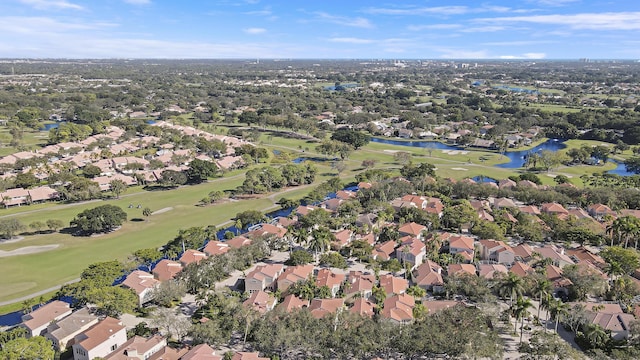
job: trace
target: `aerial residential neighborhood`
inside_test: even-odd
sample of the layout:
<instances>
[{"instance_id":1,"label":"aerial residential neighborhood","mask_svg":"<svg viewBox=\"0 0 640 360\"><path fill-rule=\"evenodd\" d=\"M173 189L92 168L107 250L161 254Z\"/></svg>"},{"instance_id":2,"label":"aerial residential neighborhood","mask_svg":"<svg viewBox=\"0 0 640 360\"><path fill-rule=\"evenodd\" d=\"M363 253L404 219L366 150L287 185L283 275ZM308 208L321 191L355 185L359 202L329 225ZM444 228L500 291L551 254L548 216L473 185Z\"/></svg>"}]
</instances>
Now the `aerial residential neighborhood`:
<instances>
[{"instance_id":1,"label":"aerial residential neighborhood","mask_svg":"<svg viewBox=\"0 0 640 360\"><path fill-rule=\"evenodd\" d=\"M567 18L544 15L576 4L535 1L536 10L524 5L468 4L464 6L363 8L350 19L322 11L298 10L309 19L291 22L291 27L331 25L331 40L325 32L313 42L351 45L349 60L253 57L262 41L273 36L267 26L239 29L237 33L254 36L242 60L117 58L81 59L0 59L0 315L0 359L280 359L640 359L640 107L639 64L632 60L549 60L535 58L537 53L491 57L459 61L453 52L439 59L360 59L357 47L396 48L400 39L372 40L381 28L364 18L457 16L463 12L476 25L478 14L531 12L530 21ZM98 14L72 1L20 1L1 6L45 13L52 10ZM452 41L487 32L457 24L407 24L403 30L416 35L447 28ZM279 11L253 1L235 3L249 19ZM117 2L139 7L141 18L168 4L156 0ZM86 28L68 19L52 24L37 18L52 30ZM345 26L368 32L353 37L340 35ZM116 26L100 20L86 29ZM173 43L162 43L165 49L186 49ZM607 26L632 25L608 19ZM524 21L515 15L499 21ZM331 4L304 4L310 9Z\"/></svg>"}]
</instances>

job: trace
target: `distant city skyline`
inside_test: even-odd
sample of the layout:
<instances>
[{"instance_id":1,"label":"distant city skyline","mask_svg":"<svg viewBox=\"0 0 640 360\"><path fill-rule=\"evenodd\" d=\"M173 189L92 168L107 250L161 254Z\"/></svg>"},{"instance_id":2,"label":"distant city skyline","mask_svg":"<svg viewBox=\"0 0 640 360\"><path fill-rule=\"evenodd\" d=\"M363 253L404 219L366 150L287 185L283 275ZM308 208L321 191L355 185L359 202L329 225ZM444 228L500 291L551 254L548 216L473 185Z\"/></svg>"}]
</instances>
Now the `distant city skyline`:
<instances>
[{"instance_id":1,"label":"distant city skyline","mask_svg":"<svg viewBox=\"0 0 640 360\"><path fill-rule=\"evenodd\" d=\"M175 59L204 58L221 59L244 58L343 59L575 59L640 59L640 2L603 0L441 1L410 1L380 2L357 0L294 1L238 0L181 0L5 0L0 3L0 58L162 58Z\"/></svg>"}]
</instances>

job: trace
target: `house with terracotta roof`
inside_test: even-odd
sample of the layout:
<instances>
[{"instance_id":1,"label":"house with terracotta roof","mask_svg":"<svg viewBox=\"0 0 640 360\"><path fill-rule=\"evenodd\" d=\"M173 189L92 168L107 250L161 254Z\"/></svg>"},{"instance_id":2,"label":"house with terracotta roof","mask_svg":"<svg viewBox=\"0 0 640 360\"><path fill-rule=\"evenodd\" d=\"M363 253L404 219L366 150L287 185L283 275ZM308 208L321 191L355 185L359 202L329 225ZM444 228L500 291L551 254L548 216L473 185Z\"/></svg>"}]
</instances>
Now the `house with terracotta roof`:
<instances>
[{"instance_id":1,"label":"house with terracotta roof","mask_svg":"<svg viewBox=\"0 0 640 360\"><path fill-rule=\"evenodd\" d=\"M336 314L336 313L341 311L344 307L344 299L340 298L334 298L330 299L312 299L308 308L312 316L318 319L328 315Z\"/></svg>"},{"instance_id":2,"label":"house with terracotta roof","mask_svg":"<svg viewBox=\"0 0 640 360\"><path fill-rule=\"evenodd\" d=\"M26 190L28 191L31 203L44 202L44 201L55 200L59 198L59 193L55 190L48 186L41 186L32 189Z\"/></svg>"},{"instance_id":3,"label":"house with terracotta roof","mask_svg":"<svg viewBox=\"0 0 640 360\"><path fill-rule=\"evenodd\" d=\"M259 353L255 352L236 352L231 358L231 360L271 360L268 358L259 356Z\"/></svg>"},{"instance_id":4,"label":"house with terracotta roof","mask_svg":"<svg viewBox=\"0 0 640 360\"><path fill-rule=\"evenodd\" d=\"M449 264L447 270L447 275L450 276L459 276L464 274L468 275L472 275L475 276L476 274L476 267L472 264Z\"/></svg>"},{"instance_id":5,"label":"house with terracotta roof","mask_svg":"<svg viewBox=\"0 0 640 360\"><path fill-rule=\"evenodd\" d=\"M538 189L538 185L535 183L529 180L522 180L517 183L517 186L523 188L527 188Z\"/></svg>"},{"instance_id":6,"label":"house with terracotta roof","mask_svg":"<svg viewBox=\"0 0 640 360\"><path fill-rule=\"evenodd\" d=\"M191 249L187 249L182 255L179 260L183 267L185 267L190 264L193 263L198 263L203 260L207 258L207 254L203 252Z\"/></svg>"},{"instance_id":7,"label":"house with terracotta roof","mask_svg":"<svg viewBox=\"0 0 640 360\"><path fill-rule=\"evenodd\" d=\"M517 261L511 266L512 267L508 270L513 273L519 277L525 277L535 272L535 271L532 267L525 263L523 262Z\"/></svg>"},{"instance_id":8,"label":"house with terracotta roof","mask_svg":"<svg viewBox=\"0 0 640 360\"><path fill-rule=\"evenodd\" d=\"M475 253L475 240L468 236L460 235L456 235L449 238L449 253L453 255L460 254L464 259L468 261L472 261L474 257Z\"/></svg>"},{"instance_id":9,"label":"house with terracotta roof","mask_svg":"<svg viewBox=\"0 0 640 360\"><path fill-rule=\"evenodd\" d=\"M283 227L276 226L268 223L265 223L260 226L260 231L262 236L267 236L271 235L276 236L279 238L284 238L287 233L287 229Z\"/></svg>"},{"instance_id":10,"label":"house with terracotta roof","mask_svg":"<svg viewBox=\"0 0 640 360\"><path fill-rule=\"evenodd\" d=\"M424 259L426 256L426 246L422 241L415 237L410 236L406 236L400 239L401 243L399 247L396 250L396 258L402 263L411 265L409 269L413 269L423 263Z\"/></svg>"},{"instance_id":11,"label":"house with terracotta roof","mask_svg":"<svg viewBox=\"0 0 640 360\"><path fill-rule=\"evenodd\" d=\"M558 215L559 214L568 214L568 210L561 205L561 204L554 202L552 203L545 203L540 206L540 211L545 213Z\"/></svg>"},{"instance_id":12,"label":"house with terracotta roof","mask_svg":"<svg viewBox=\"0 0 640 360\"><path fill-rule=\"evenodd\" d=\"M165 338L159 335L153 335L152 337L146 338L139 336L135 336L128 340L113 352L105 357L104 360L130 360L135 359L142 360L146 360L156 353L157 353L162 349L167 346L167 342Z\"/></svg>"},{"instance_id":13,"label":"house with terracotta roof","mask_svg":"<svg viewBox=\"0 0 640 360\"><path fill-rule=\"evenodd\" d=\"M309 306L309 301L301 299L292 294L288 294L281 303L277 306L287 312L290 312L294 310L306 308Z\"/></svg>"},{"instance_id":14,"label":"house with terracotta roof","mask_svg":"<svg viewBox=\"0 0 640 360\"><path fill-rule=\"evenodd\" d=\"M360 189L368 189L372 187L372 184L369 182L359 182L357 186L359 190Z\"/></svg>"},{"instance_id":15,"label":"house with terracotta roof","mask_svg":"<svg viewBox=\"0 0 640 360\"><path fill-rule=\"evenodd\" d=\"M603 258L596 254L592 252L588 249L583 246L567 250L566 253L574 262L579 263L587 262L592 264L598 267L603 267L607 265Z\"/></svg>"},{"instance_id":16,"label":"house with terracotta roof","mask_svg":"<svg viewBox=\"0 0 640 360\"><path fill-rule=\"evenodd\" d=\"M347 200L354 199L356 196L356 192L351 191L347 190L340 190L336 192L336 198L343 200Z\"/></svg>"},{"instance_id":17,"label":"house with terracotta roof","mask_svg":"<svg viewBox=\"0 0 640 360\"><path fill-rule=\"evenodd\" d=\"M488 239L484 240L480 240L478 243L478 247L480 254L481 260L487 260L496 262L500 264L504 264L511 265L515 260L515 254L511 247L504 242Z\"/></svg>"},{"instance_id":18,"label":"house with terracotta roof","mask_svg":"<svg viewBox=\"0 0 640 360\"><path fill-rule=\"evenodd\" d=\"M244 246L250 245L251 243L251 239L241 235L240 235L226 241L224 242L231 248L238 249Z\"/></svg>"},{"instance_id":19,"label":"house with terracotta roof","mask_svg":"<svg viewBox=\"0 0 640 360\"><path fill-rule=\"evenodd\" d=\"M574 265L575 263L565 252L565 248L551 244L540 247L534 249L534 252L539 254L544 259L551 259L552 264L561 268L568 265Z\"/></svg>"},{"instance_id":20,"label":"house with terracotta roof","mask_svg":"<svg viewBox=\"0 0 640 360\"><path fill-rule=\"evenodd\" d=\"M324 201L319 204L320 208L322 208L332 213L336 212L339 206L345 202L346 201L338 198L333 198Z\"/></svg>"},{"instance_id":21,"label":"house with terracotta roof","mask_svg":"<svg viewBox=\"0 0 640 360\"><path fill-rule=\"evenodd\" d=\"M50 302L27 314L22 315L22 323L19 325L27 330L27 337L39 336L43 334L51 322L59 320L71 314L72 310L67 302L56 300Z\"/></svg>"},{"instance_id":22,"label":"house with terracotta roof","mask_svg":"<svg viewBox=\"0 0 640 360\"><path fill-rule=\"evenodd\" d=\"M390 274L384 274L379 276L379 285L385 292L389 296L396 294L403 294L407 289L409 285L408 280L402 278L396 277Z\"/></svg>"},{"instance_id":23,"label":"house with terracotta roof","mask_svg":"<svg viewBox=\"0 0 640 360\"><path fill-rule=\"evenodd\" d=\"M368 273L364 273L360 271L350 271L347 277L347 282L344 288L344 294L346 298L350 298L357 295L363 298L369 298L372 294L372 289L376 283L376 279L374 274Z\"/></svg>"},{"instance_id":24,"label":"house with terracotta roof","mask_svg":"<svg viewBox=\"0 0 640 360\"><path fill-rule=\"evenodd\" d=\"M380 314L382 318L390 320L392 322L399 324L410 324L413 320L413 308L415 305L415 300L412 296L405 294L394 295L386 299L383 304L383 308Z\"/></svg>"},{"instance_id":25,"label":"house with terracotta roof","mask_svg":"<svg viewBox=\"0 0 640 360\"><path fill-rule=\"evenodd\" d=\"M493 207L498 209L505 208L516 208L517 206L513 200L508 198L498 198L494 199L493 203Z\"/></svg>"},{"instance_id":26,"label":"house with terracotta roof","mask_svg":"<svg viewBox=\"0 0 640 360\"><path fill-rule=\"evenodd\" d=\"M339 249L340 249L350 244L353 240L355 236L355 235L351 230L347 229L344 229L334 233L335 241L332 242L332 248Z\"/></svg>"},{"instance_id":27,"label":"house with terracotta roof","mask_svg":"<svg viewBox=\"0 0 640 360\"><path fill-rule=\"evenodd\" d=\"M230 249L230 245L225 242L215 241L217 240L212 240L208 242L207 243L205 247L204 246L203 252L211 256L217 255L221 255L229 251Z\"/></svg>"},{"instance_id":28,"label":"house with terracotta roof","mask_svg":"<svg viewBox=\"0 0 640 360\"><path fill-rule=\"evenodd\" d=\"M178 262L172 260L164 259L157 263L152 272L155 278L160 281L166 281L171 280L183 269L182 265Z\"/></svg>"},{"instance_id":29,"label":"house with terracotta roof","mask_svg":"<svg viewBox=\"0 0 640 360\"><path fill-rule=\"evenodd\" d=\"M337 295L339 291L341 286L345 279L345 274L338 274L333 272L329 269L324 268L319 270L316 276L316 286L320 287L327 286L330 290L333 298Z\"/></svg>"},{"instance_id":30,"label":"house with terracotta roof","mask_svg":"<svg viewBox=\"0 0 640 360\"><path fill-rule=\"evenodd\" d=\"M138 296L139 301L139 305L141 306L150 301L153 300L153 291L159 286L160 282L159 280L155 279L153 275L147 272L139 270L135 270L129 274L123 282L122 286L129 288L135 291Z\"/></svg>"},{"instance_id":31,"label":"house with terracotta roof","mask_svg":"<svg viewBox=\"0 0 640 360\"><path fill-rule=\"evenodd\" d=\"M569 288L572 284L571 280L564 277L562 269L554 265L547 265L545 268L545 272L547 279L552 283L553 287L553 293L558 294L563 293L567 297L569 293Z\"/></svg>"},{"instance_id":32,"label":"house with terracotta roof","mask_svg":"<svg viewBox=\"0 0 640 360\"><path fill-rule=\"evenodd\" d=\"M298 217L304 216L308 214L310 212L314 210L318 209L318 207L309 205L299 205L294 212Z\"/></svg>"},{"instance_id":33,"label":"house with terracotta roof","mask_svg":"<svg viewBox=\"0 0 640 360\"><path fill-rule=\"evenodd\" d=\"M528 206L523 206L519 207L520 212L525 213L531 215L540 215L541 213L540 209L537 206L533 205L526 205Z\"/></svg>"},{"instance_id":34,"label":"house with terracotta roof","mask_svg":"<svg viewBox=\"0 0 640 360\"><path fill-rule=\"evenodd\" d=\"M426 226L418 224L414 222L410 222L402 225L397 229L401 237L408 236L414 237L422 240L424 236L422 232L427 230Z\"/></svg>"},{"instance_id":35,"label":"house with terracotta roof","mask_svg":"<svg viewBox=\"0 0 640 360\"><path fill-rule=\"evenodd\" d=\"M425 307L428 315L432 315L440 311L458 306L466 306L462 302L454 300L423 300L422 303Z\"/></svg>"},{"instance_id":36,"label":"house with terracotta roof","mask_svg":"<svg viewBox=\"0 0 640 360\"><path fill-rule=\"evenodd\" d=\"M363 298L359 298L354 301L352 306L349 310L349 312L363 316L372 317L375 313L375 304L368 300Z\"/></svg>"},{"instance_id":37,"label":"house with terracotta roof","mask_svg":"<svg viewBox=\"0 0 640 360\"><path fill-rule=\"evenodd\" d=\"M276 281L283 271L283 264L268 264L266 265L260 265L246 275L245 280L245 292L252 293L259 291L269 290L270 291L275 291L277 285Z\"/></svg>"},{"instance_id":38,"label":"house with terracotta roof","mask_svg":"<svg viewBox=\"0 0 640 360\"><path fill-rule=\"evenodd\" d=\"M27 204L31 201L28 190L21 188L15 188L13 189L8 189L0 193L0 200L2 200L2 204L6 207Z\"/></svg>"},{"instance_id":39,"label":"house with terracotta roof","mask_svg":"<svg viewBox=\"0 0 640 360\"><path fill-rule=\"evenodd\" d=\"M222 356L215 355L215 350L207 344L201 344L196 346L190 350L184 355L179 360L223 360Z\"/></svg>"},{"instance_id":40,"label":"house with terracotta roof","mask_svg":"<svg viewBox=\"0 0 640 360\"><path fill-rule=\"evenodd\" d=\"M507 274L508 272L507 268L501 264L478 264L478 276L488 279L495 279Z\"/></svg>"},{"instance_id":41,"label":"house with terracotta roof","mask_svg":"<svg viewBox=\"0 0 640 360\"><path fill-rule=\"evenodd\" d=\"M273 294L262 291L258 291L251 294L249 298L243 302L243 306L253 309L258 312L263 314L273 309L277 305L277 300Z\"/></svg>"},{"instance_id":42,"label":"house with terracotta roof","mask_svg":"<svg viewBox=\"0 0 640 360\"><path fill-rule=\"evenodd\" d=\"M599 220L602 220L606 215L617 216L616 212L606 205L604 204L599 203L595 204L592 204L587 207L587 212L593 217Z\"/></svg>"},{"instance_id":43,"label":"house with terracotta roof","mask_svg":"<svg viewBox=\"0 0 640 360\"><path fill-rule=\"evenodd\" d=\"M115 350L122 345L127 342L126 328L120 320L109 317L107 317L85 331L75 336L73 346L72 344L74 360L91 360L95 358L103 358Z\"/></svg>"},{"instance_id":44,"label":"house with terracotta roof","mask_svg":"<svg viewBox=\"0 0 640 360\"><path fill-rule=\"evenodd\" d=\"M478 211L478 216L480 220L482 220L492 222L494 221L494 217L487 211L483 209Z\"/></svg>"},{"instance_id":45,"label":"house with terracotta roof","mask_svg":"<svg viewBox=\"0 0 640 360\"><path fill-rule=\"evenodd\" d=\"M442 267L436 263L432 261L427 259L424 263L417 267L414 271L414 279L415 285L419 286L427 291L440 292L443 290L444 284L442 276Z\"/></svg>"},{"instance_id":46,"label":"house with terracotta roof","mask_svg":"<svg viewBox=\"0 0 640 360\"><path fill-rule=\"evenodd\" d=\"M584 306L586 316L588 323L599 325L606 331L611 331L611 337L615 340L620 340L629 339L631 324L635 319L632 314L624 313L619 304L613 303L608 304L589 302L584 302L580 303L572 303L572 305L580 305Z\"/></svg>"},{"instance_id":47,"label":"house with terracotta roof","mask_svg":"<svg viewBox=\"0 0 640 360\"><path fill-rule=\"evenodd\" d=\"M386 261L390 260L395 251L397 244L395 240L389 240L380 244L376 244L373 249L372 254L373 259L378 260Z\"/></svg>"},{"instance_id":48,"label":"house with terracotta roof","mask_svg":"<svg viewBox=\"0 0 640 360\"><path fill-rule=\"evenodd\" d=\"M534 251L532 247L526 244L520 244L512 248L513 251L515 255L515 260L517 260L527 262L531 259L534 253Z\"/></svg>"},{"instance_id":49,"label":"house with terracotta roof","mask_svg":"<svg viewBox=\"0 0 640 360\"><path fill-rule=\"evenodd\" d=\"M277 279L277 290L282 292L286 292L289 287L299 282L307 281L313 275L314 267L313 265L299 265L297 266L293 266L287 267L281 275Z\"/></svg>"},{"instance_id":50,"label":"house with terracotta roof","mask_svg":"<svg viewBox=\"0 0 640 360\"><path fill-rule=\"evenodd\" d=\"M69 342L78 334L86 330L98 322L98 317L91 313L88 308L84 307L57 321L53 321L47 325L47 329L44 336L53 343L54 348L59 351L64 352L68 345L72 345Z\"/></svg>"}]
</instances>

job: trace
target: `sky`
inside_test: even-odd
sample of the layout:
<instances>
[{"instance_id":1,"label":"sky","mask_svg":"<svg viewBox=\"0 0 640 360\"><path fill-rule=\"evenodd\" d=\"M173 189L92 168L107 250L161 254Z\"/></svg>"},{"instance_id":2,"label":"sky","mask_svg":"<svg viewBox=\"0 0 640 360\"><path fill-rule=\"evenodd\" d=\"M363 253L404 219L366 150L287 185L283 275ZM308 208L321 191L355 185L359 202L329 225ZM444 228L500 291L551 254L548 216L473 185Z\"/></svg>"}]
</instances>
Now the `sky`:
<instances>
[{"instance_id":1,"label":"sky","mask_svg":"<svg viewBox=\"0 0 640 360\"><path fill-rule=\"evenodd\" d=\"M215 58L389 59L640 59L640 0L493 0L442 1L416 0L410 1L311 0L0 0L0 58Z\"/></svg>"}]
</instances>

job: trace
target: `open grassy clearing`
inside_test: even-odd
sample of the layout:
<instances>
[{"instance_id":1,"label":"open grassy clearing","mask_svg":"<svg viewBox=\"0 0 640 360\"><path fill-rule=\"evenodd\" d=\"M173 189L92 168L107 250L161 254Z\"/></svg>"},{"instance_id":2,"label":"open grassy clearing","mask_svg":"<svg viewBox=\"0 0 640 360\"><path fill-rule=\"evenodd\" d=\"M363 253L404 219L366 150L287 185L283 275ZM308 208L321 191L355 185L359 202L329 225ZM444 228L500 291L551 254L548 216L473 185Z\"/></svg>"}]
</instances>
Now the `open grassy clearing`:
<instances>
[{"instance_id":1,"label":"open grassy clearing","mask_svg":"<svg viewBox=\"0 0 640 360\"><path fill-rule=\"evenodd\" d=\"M44 131L29 130L25 130L23 134L23 138L22 142L24 146L28 149L32 150L40 148L43 146L45 146L48 140L48 132ZM9 146L12 137L7 126L0 126L0 144L3 144L0 147L0 157L12 154L19 151L19 150L14 147Z\"/></svg>"},{"instance_id":2,"label":"open grassy clearing","mask_svg":"<svg viewBox=\"0 0 640 360\"><path fill-rule=\"evenodd\" d=\"M571 113L583 111L584 107L578 106L570 106L554 104L549 104L529 103L526 107L536 108L542 111L550 112Z\"/></svg>"}]
</instances>

